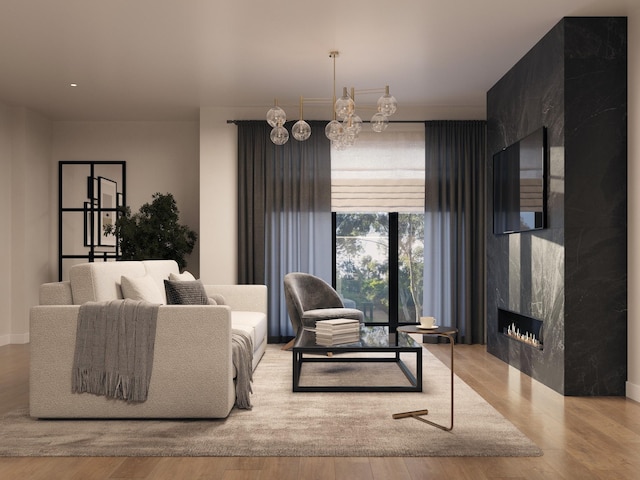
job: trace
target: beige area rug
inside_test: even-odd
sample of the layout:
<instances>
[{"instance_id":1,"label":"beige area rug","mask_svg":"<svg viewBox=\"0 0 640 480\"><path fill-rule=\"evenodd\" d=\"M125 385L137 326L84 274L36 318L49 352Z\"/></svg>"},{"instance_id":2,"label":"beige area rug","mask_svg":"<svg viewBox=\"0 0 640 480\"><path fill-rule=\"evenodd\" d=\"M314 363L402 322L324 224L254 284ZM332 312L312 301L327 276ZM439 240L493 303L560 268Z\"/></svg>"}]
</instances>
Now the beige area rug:
<instances>
[{"instance_id":1,"label":"beige area rug","mask_svg":"<svg viewBox=\"0 0 640 480\"><path fill-rule=\"evenodd\" d=\"M449 421L450 377L449 369L426 350L423 350L424 391L420 393L292 393L292 352L282 351L277 345L270 345L254 375L253 410L233 410L226 420L97 420L37 420L29 418L25 410L12 412L0 420L0 456L403 456L540 456L542 451L460 379L455 378L455 425L453 431L447 432L412 418L393 420L391 414L402 411L429 408L429 419L445 425ZM304 383L310 384L320 379L327 382L356 382L397 383L403 376L396 366L382 367L378 364L343 363L328 365L306 364L303 369Z\"/></svg>"}]
</instances>

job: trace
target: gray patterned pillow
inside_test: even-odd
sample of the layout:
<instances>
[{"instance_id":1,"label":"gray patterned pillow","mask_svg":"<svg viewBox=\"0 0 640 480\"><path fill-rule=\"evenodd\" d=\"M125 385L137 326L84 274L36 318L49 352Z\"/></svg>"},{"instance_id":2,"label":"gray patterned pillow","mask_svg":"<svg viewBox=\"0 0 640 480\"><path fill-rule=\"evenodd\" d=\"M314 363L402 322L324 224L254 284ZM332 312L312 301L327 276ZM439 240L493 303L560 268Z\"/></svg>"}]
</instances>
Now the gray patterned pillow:
<instances>
[{"instance_id":1,"label":"gray patterned pillow","mask_svg":"<svg viewBox=\"0 0 640 480\"><path fill-rule=\"evenodd\" d=\"M166 296L168 305L205 305L210 304L204 286L200 280L190 281L178 281L164 280Z\"/></svg>"}]
</instances>

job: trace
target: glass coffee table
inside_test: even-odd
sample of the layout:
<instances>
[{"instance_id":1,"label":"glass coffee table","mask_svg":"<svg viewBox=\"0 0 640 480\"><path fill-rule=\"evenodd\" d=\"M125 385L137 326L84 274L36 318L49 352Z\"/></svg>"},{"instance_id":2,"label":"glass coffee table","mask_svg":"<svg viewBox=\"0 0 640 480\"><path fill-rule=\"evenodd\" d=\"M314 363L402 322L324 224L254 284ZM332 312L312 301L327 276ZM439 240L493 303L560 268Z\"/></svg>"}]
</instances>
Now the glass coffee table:
<instances>
[{"instance_id":1,"label":"glass coffee table","mask_svg":"<svg viewBox=\"0 0 640 480\"><path fill-rule=\"evenodd\" d=\"M392 334L387 326L368 326L362 323L360 327L359 342L326 346L316 344L315 332L301 328L293 344L293 392L422 392L422 346L407 334L400 332ZM300 385L300 379L304 363L353 363L395 363L409 383L405 381L397 385ZM415 355L415 375L401 358L401 354L408 355ZM359 356L349 355L355 353ZM382 353L390 355L378 355Z\"/></svg>"}]
</instances>

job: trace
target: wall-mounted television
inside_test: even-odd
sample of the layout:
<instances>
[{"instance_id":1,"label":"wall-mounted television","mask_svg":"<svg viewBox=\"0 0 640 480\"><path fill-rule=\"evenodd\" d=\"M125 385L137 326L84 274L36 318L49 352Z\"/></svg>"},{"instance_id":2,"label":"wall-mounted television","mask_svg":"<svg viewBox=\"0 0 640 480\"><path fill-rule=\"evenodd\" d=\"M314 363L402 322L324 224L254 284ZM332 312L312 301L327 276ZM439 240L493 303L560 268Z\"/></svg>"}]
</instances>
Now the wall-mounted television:
<instances>
[{"instance_id":1,"label":"wall-mounted television","mask_svg":"<svg viewBox=\"0 0 640 480\"><path fill-rule=\"evenodd\" d=\"M493 155L493 234L506 234L540 229L545 228L546 200L546 129L541 127L529 135Z\"/></svg>"}]
</instances>

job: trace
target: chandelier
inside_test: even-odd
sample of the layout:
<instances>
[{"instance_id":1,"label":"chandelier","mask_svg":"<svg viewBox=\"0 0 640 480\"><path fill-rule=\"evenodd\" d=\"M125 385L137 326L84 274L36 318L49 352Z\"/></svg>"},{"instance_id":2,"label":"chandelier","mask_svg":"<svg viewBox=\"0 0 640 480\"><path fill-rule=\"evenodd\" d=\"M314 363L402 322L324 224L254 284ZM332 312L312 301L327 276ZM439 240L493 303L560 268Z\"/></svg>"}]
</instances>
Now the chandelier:
<instances>
[{"instance_id":1,"label":"chandelier","mask_svg":"<svg viewBox=\"0 0 640 480\"><path fill-rule=\"evenodd\" d=\"M388 118L397 111L397 101L389 92L389 85L377 89L357 90L352 87L349 93L344 86L341 98L336 98L336 59L339 55L339 51L331 51L328 56L333 59L333 99L311 98L299 97L299 120L292 126L291 133L297 141L305 141L311 136L311 127L303 118L303 109L304 103L329 103L333 106L332 119L325 127L325 135L331 142L332 146L338 149L344 149L354 144L362 128L363 120L356 112L355 95L382 93L375 107L376 113L372 116L370 123L372 130L379 133L386 129L389 122ZM270 136L272 142L277 145L284 145L289 139L289 133L284 126L286 119L286 113L278 104L277 98L272 108L267 112L266 119L272 130Z\"/></svg>"}]
</instances>

